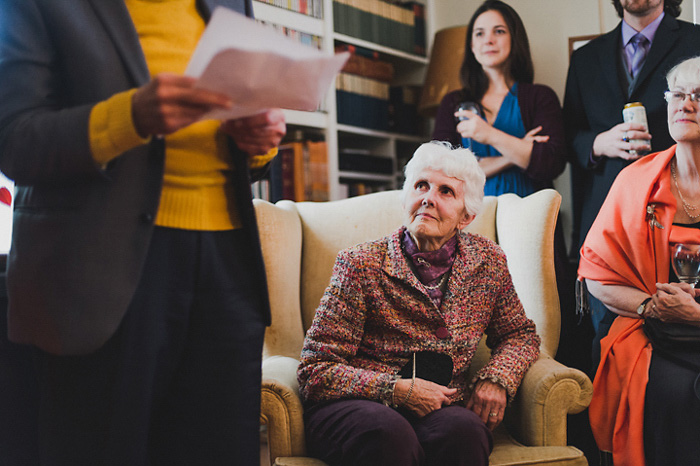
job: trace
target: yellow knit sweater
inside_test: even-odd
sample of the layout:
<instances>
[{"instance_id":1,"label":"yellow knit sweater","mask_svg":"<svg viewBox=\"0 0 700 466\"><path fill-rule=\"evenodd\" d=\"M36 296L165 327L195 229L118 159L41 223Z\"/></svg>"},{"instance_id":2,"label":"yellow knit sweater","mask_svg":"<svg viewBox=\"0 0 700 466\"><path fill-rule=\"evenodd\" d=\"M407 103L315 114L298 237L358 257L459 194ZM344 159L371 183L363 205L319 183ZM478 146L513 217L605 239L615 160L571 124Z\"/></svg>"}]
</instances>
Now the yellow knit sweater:
<instances>
[{"instance_id":1,"label":"yellow knit sweater","mask_svg":"<svg viewBox=\"0 0 700 466\"><path fill-rule=\"evenodd\" d=\"M165 137L166 153L163 186L159 209L155 223L160 226L192 230L217 231L241 227L236 207L231 182L231 175L234 168L228 152L225 135L219 131L220 121L209 120L198 122ZM192 53L205 27L204 21L196 10L195 0L125 0L126 4L136 28L151 76L165 72L183 74ZM141 138L135 130L131 114L131 100L136 88L118 94L94 107L90 115L89 130L92 153L97 163L103 165L127 150L149 141ZM266 155L252 157L251 168L262 167L278 153L275 148Z\"/></svg>"}]
</instances>

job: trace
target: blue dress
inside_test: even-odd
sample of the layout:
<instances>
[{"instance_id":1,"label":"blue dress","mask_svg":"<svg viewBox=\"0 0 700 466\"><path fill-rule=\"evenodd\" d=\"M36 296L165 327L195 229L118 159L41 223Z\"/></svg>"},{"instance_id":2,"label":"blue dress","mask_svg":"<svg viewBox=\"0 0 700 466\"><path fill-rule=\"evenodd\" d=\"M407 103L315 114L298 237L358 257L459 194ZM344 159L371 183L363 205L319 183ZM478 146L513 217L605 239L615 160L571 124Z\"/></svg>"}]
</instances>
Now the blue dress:
<instances>
[{"instance_id":1,"label":"blue dress","mask_svg":"<svg viewBox=\"0 0 700 466\"><path fill-rule=\"evenodd\" d=\"M515 193L522 197L533 194L536 190L532 182L519 167L514 166L488 178L485 184L485 195L494 196L506 193ZM493 127L514 137L521 138L526 134L517 97L517 84L516 82L504 99L494 122ZM502 156L496 149L489 145L485 145L473 140L469 141L466 137L461 139L464 147L469 147L470 141L472 150L477 157L498 157Z\"/></svg>"}]
</instances>

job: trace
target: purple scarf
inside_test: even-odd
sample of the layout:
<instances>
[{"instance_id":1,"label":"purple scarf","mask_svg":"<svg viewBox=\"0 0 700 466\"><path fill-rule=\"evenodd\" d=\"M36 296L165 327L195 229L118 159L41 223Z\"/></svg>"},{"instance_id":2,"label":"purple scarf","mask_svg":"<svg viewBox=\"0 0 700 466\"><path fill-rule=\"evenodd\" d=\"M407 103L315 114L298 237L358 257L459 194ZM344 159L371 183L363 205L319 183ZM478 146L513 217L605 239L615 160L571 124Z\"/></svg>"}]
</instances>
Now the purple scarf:
<instances>
[{"instance_id":1,"label":"purple scarf","mask_svg":"<svg viewBox=\"0 0 700 466\"><path fill-rule=\"evenodd\" d=\"M402 242L405 252L419 281L427 288L428 294L433 302L439 307L441 303L443 296L444 285L447 281L448 275L443 278L443 275L448 274L451 269L456 255L457 239L456 234L451 238L439 249L435 251L420 252L408 230L405 229Z\"/></svg>"}]
</instances>

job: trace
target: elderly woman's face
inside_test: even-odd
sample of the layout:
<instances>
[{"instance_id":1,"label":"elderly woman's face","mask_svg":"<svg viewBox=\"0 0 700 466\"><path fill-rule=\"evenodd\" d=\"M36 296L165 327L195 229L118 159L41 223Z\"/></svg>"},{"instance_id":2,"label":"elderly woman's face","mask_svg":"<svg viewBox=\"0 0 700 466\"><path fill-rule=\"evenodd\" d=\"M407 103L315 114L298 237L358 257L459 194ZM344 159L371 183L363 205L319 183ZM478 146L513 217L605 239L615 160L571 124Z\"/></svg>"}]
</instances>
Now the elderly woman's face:
<instances>
[{"instance_id":1,"label":"elderly woman's face","mask_svg":"<svg viewBox=\"0 0 700 466\"><path fill-rule=\"evenodd\" d=\"M439 171L433 170L424 170L416 180L413 186L408 189L404 203L405 224L422 252L438 249L458 231L464 228L473 220L474 216L467 214L464 203L464 195L463 182L456 178L450 177Z\"/></svg>"},{"instance_id":2,"label":"elderly woman's face","mask_svg":"<svg viewBox=\"0 0 700 466\"><path fill-rule=\"evenodd\" d=\"M699 113L700 102L693 102L689 96L680 94L691 94L700 93L700 83L690 83L681 81L677 81L672 87L668 104L668 118L669 132L671 136L676 142L683 143L691 142L696 143L700 142L700 118Z\"/></svg>"}]
</instances>

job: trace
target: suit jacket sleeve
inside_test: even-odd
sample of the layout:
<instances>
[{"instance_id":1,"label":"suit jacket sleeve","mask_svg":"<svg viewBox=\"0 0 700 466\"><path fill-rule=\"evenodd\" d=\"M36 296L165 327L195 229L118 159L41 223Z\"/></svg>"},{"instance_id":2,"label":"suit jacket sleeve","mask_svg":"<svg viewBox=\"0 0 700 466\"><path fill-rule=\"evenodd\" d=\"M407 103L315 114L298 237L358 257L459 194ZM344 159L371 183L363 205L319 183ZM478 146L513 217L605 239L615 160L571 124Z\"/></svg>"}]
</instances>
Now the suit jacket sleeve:
<instances>
[{"instance_id":1,"label":"suit jacket sleeve","mask_svg":"<svg viewBox=\"0 0 700 466\"><path fill-rule=\"evenodd\" d=\"M542 125L542 130L537 134L549 136L549 140L543 143L534 142L530 162L525 172L527 176L535 181L549 183L563 172L566 164L566 147L562 111L558 98L552 89L546 86L538 85L521 84L519 92L522 118L527 131Z\"/></svg>"},{"instance_id":2,"label":"suit jacket sleeve","mask_svg":"<svg viewBox=\"0 0 700 466\"><path fill-rule=\"evenodd\" d=\"M75 102L71 105L65 105L66 93L62 79L62 67L68 66L56 52L56 48L52 46L53 37L35 0L12 1L0 0L0 79L3 83L0 87L0 169L19 184L34 184L49 180L72 179L86 175L99 176L99 172L91 156L88 137L88 120L92 105L87 102Z\"/></svg>"},{"instance_id":3,"label":"suit jacket sleeve","mask_svg":"<svg viewBox=\"0 0 700 466\"><path fill-rule=\"evenodd\" d=\"M567 78L564 102L564 117L566 136L570 146L569 150L572 162L585 169L590 168L590 158L592 151L593 143L597 135L591 128L586 115L584 106L581 95L581 83L579 83L579 77L578 68L580 65L580 51L575 51L572 56Z\"/></svg>"}]
</instances>

